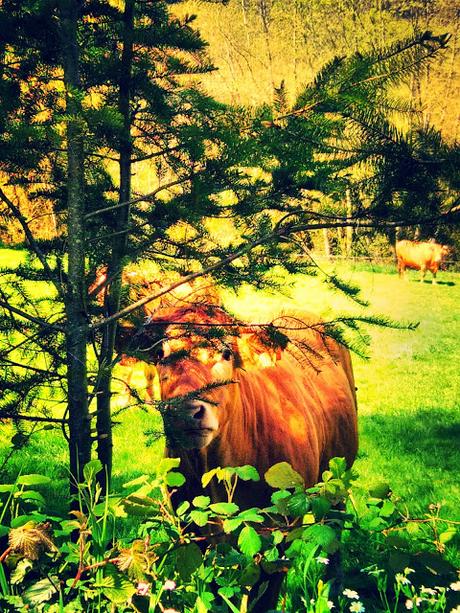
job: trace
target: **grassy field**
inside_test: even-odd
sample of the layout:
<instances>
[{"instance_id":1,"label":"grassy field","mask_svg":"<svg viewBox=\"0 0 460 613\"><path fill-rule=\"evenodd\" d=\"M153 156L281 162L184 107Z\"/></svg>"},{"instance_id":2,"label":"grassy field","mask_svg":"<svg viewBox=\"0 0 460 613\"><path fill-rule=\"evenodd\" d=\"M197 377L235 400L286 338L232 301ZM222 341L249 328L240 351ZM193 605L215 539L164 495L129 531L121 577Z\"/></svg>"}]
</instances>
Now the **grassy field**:
<instances>
[{"instance_id":1,"label":"grassy field","mask_svg":"<svg viewBox=\"0 0 460 613\"><path fill-rule=\"evenodd\" d=\"M460 274L441 273L438 284L434 286L429 282L419 283L417 273L412 273L407 282L400 281L391 269L374 271L362 265L354 267L341 265L339 272L346 280L360 285L371 307L363 309L344 296L326 290L319 279L303 277L292 279L286 290L291 296L270 296L244 287L237 296L229 293L225 295L226 302L233 311L256 320L263 320L289 307L305 308L329 319L338 314L363 313L383 314L399 321L420 322L416 331L369 328L371 340L368 359L354 357L354 367L358 391L360 434L360 451L356 466L362 484L367 486L383 480L389 482L395 494L406 502L412 513L422 515L430 503L440 502L443 506L442 516L460 520L458 501L460 494L460 449L457 443L460 432L460 347L459 343L460 317ZM146 446L145 430L161 426L153 409L127 408L118 417L115 432L114 489L138 474L150 472L162 454L164 444L162 438L150 446ZM66 444L58 431L44 431L32 437L29 445L9 458L0 477L1 482L9 481L18 473L40 472L53 477L50 512L65 505L67 482ZM10 452L11 427L5 423L0 427L0 466ZM0 253L0 261L11 263L14 257L21 259L21 252ZM141 385L142 377L140 368L136 377Z\"/></svg>"}]
</instances>

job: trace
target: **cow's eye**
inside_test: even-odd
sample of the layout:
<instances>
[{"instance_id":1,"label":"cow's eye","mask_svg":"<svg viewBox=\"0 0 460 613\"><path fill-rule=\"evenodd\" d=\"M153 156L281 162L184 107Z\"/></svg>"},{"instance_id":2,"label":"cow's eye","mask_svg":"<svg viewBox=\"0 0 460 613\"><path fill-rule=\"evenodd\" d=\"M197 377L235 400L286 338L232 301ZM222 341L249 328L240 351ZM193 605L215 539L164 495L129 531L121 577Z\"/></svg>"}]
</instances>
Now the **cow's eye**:
<instances>
[{"instance_id":1,"label":"cow's eye","mask_svg":"<svg viewBox=\"0 0 460 613\"><path fill-rule=\"evenodd\" d=\"M225 360L229 361L232 357L232 352L229 348L225 348L222 352L222 358Z\"/></svg>"}]
</instances>

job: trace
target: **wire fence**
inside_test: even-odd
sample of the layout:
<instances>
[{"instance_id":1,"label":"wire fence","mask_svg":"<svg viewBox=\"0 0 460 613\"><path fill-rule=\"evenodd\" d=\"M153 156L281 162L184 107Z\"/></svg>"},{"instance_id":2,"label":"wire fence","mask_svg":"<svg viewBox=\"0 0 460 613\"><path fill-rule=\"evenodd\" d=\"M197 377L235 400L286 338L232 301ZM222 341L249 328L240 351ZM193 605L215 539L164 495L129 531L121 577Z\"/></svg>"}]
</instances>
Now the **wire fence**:
<instances>
[{"instance_id":1,"label":"wire fence","mask_svg":"<svg viewBox=\"0 0 460 613\"><path fill-rule=\"evenodd\" d=\"M370 267L385 267L397 269L397 261L395 256L353 256L333 255L327 256L324 254L314 254L314 259L323 262L356 263L366 264ZM451 259L443 261L440 269L441 271L460 272L460 261Z\"/></svg>"}]
</instances>

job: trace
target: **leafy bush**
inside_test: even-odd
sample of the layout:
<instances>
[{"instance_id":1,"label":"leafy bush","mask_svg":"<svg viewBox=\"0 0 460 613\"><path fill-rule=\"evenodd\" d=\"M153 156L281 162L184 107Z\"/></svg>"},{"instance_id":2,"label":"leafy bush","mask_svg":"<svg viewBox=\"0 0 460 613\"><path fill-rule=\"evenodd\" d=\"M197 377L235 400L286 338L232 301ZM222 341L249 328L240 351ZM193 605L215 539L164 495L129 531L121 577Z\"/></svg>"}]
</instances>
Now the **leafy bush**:
<instances>
[{"instance_id":1,"label":"leafy bush","mask_svg":"<svg viewBox=\"0 0 460 613\"><path fill-rule=\"evenodd\" d=\"M270 507L241 509L234 500L239 481L260 481L259 473L251 466L215 469L202 477L204 488L214 480L222 484L228 499L214 504L205 494L174 507L170 498L177 496L185 480L177 459L164 458L153 476L142 476L124 485L125 493L104 496L95 477L102 466L95 460L84 467L85 483L80 486L69 519L44 515L45 501L39 490L49 480L39 475L21 475L14 484L1 486L0 539L5 542L0 559L0 610L5 611L127 611L154 612L244 612L265 586L260 577L275 573L288 574L281 598L282 611L322 613L334 607L334 611L450 611L459 601L460 583L443 553L458 536L453 522L441 519L439 507L433 507L425 518L411 519L399 510L386 484L380 484L367 493L353 484L355 475L346 468L343 458L332 459L319 484L307 489L301 476L287 463L276 464L263 477L274 490ZM340 550L345 574L340 590L330 579L336 572L334 560Z\"/></svg>"}]
</instances>

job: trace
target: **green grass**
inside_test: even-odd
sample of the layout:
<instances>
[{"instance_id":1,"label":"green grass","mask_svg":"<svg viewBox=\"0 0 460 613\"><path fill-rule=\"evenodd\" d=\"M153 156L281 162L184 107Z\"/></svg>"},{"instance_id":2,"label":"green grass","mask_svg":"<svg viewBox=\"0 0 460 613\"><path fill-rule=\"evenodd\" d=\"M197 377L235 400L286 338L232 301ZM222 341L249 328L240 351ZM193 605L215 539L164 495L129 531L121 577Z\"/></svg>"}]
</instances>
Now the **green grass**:
<instances>
[{"instance_id":1,"label":"green grass","mask_svg":"<svg viewBox=\"0 0 460 613\"><path fill-rule=\"evenodd\" d=\"M228 292L225 296L228 306L242 316L261 321L288 308L305 308L328 318L341 313L365 313L383 314L400 321L420 322L415 331L387 329L375 327L368 329L372 340L369 350L369 359L353 358L358 393L360 434L360 451L356 466L362 484L367 486L382 480L389 482L395 494L405 501L413 514L422 515L430 503L439 502L443 504L442 516L460 520L458 501L460 494L460 449L457 443L460 432L460 385L458 332L460 328L460 274L440 273L438 285L418 282L418 273L410 273L408 282L400 281L396 274L364 270L361 263L358 267L339 265L339 271L346 280L360 285L370 304L369 309L363 309L336 292L326 291L318 278L301 277L292 280L292 297L262 294L245 286L237 296ZM160 429L160 421L153 409L128 408L117 417L118 424L114 431L114 488L119 489L122 483L140 474L152 472L162 454L164 444L161 440L147 448L144 432L148 429ZM65 442L57 431L47 431L34 436L26 448L13 454L1 479L12 479L17 472L42 472L53 477L54 492L51 506L55 508L65 505L67 475ZM9 451L11 427L5 423L0 430L0 461ZM142 378L140 369L136 376L140 385Z\"/></svg>"}]
</instances>

